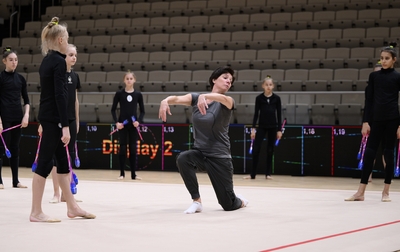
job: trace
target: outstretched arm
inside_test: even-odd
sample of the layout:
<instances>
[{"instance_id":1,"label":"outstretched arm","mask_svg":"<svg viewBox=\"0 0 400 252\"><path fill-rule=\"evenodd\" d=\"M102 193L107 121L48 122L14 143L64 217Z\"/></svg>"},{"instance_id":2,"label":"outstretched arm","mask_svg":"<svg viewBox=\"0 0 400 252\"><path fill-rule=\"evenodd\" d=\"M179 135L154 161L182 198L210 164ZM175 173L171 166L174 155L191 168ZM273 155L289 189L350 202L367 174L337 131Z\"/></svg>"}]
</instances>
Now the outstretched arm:
<instances>
[{"instance_id":1,"label":"outstretched arm","mask_svg":"<svg viewBox=\"0 0 400 252\"><path fill-rule=\"evenodd\" d=\"M162 121L166 122L167 114L168 112L168 115L172 115L170 111L169 105L180 105L191 106L192 99L192 95L190 94L185 94L187 95L177 96L169 96L163 100L161 101L159 111L159 118L163 120Z\"/></svg>"}]
</instances>

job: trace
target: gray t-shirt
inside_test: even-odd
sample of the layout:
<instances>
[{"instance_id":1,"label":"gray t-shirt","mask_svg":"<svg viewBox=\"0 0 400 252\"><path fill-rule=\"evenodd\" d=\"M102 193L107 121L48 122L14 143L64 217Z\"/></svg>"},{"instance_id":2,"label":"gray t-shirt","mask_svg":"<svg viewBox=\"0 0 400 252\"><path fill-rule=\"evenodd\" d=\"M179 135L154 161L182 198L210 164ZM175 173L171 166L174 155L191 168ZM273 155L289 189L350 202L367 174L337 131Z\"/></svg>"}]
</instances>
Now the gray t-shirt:
<instances>
[{"instance_id":1,"label":"gray t-shirt","mask_svg":"<svg viewBox=\"0 0 400 252\"><path fill-rule=\"evenodd\" d=\"M197 106L199 94L197 93L192 93L192 103L193 111L192 115L193 127L194 144L193 148L201 151L205 157L227 158L231 158L230 146L230 142L228 134L230 121L232 113L232 109L229 109L219 102L213 102L209 104L206 115L201 115Z\"/></svg>"}]
</instances>

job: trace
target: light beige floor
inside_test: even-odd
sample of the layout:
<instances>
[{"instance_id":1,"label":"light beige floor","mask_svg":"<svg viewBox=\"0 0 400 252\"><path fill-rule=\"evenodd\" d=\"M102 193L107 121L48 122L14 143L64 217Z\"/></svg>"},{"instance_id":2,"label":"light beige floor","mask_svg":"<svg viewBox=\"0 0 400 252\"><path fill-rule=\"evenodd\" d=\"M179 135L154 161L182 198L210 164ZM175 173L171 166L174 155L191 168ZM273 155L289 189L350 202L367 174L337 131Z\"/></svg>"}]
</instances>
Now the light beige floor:
<instances>
[{"instance_id":1,"label":"light beige floor","mask_svg":"<svg viewBox=\"0 0 400 252\"><path fill-rule=\"evenodd\" d=\"M288 251L343 251L347 252L367 251L388 252L400 249L400 241L398 234L400 227L400 184L398 179L393 181L391 197L393 201L389 203L380 202L383 179L375 179L368 187L365 202L346 202L342 199L354 193L360 179L344 178L276 176L271 180L265 180L261 175L255 180L243 180L241 175L234 175L235 192L244 195L250 202L246 208L230 212L223 211L217 201L206 174L198 174L204 209L202 213L191 215L182 214L191 201L178 173L170 172L151 172L139 171L138 175L143 177L143 181L117 180L119 172L108 170L76 170L80 181L76 197L82 200L81 207L98 215L95 220L68 219L65 212L65 203L53 204L48 203L52 196L52 181L48 178L43 199L43 209L47 214L62 219L61 223L52 224L32 223L28 221L31 199L31 180L32 174L28 168L20 168L20 182L29 186L28 190L11 188L10 168L3 167L3 178L6 188L0 191L0 237L1 251L108 251Z\"/></svg>"},{"instance_id":2,"label":"light beige floor","mask_svg":"<svg viewBox=\"0 0 400 252\"><path fill-rule=\"evenodd\" d=\"M234 182L235 186L275 187L292 188L326 189L349 190L356 190L361 179L357 178L331 177L299 176L290 176L274 175L272 179L267 179L261 174L257 176L255 180L249 180L243 179L244 175L234 174ZM178 172L137 171L137 175L143 177L142 183L155 183L178 184L183 184L182 180ZM116 179L119 175L119 171L115 170L93 169L76 169L75 171L78 175L79 179L99 181L116 181ZM383 178L375 178L369 184L367 190L376 191L381 191L383 187ZM31 178L32 174L30 168L19 168L19 177ZM206 173L199 173L198 176L200 184L211 184ZM394 191L400 192L400 180L395 178L391 186L391 191L396 192ZM11 177L11 172L9 167L3 167L3 176ZM124 179L124 182L136 182L129 179L130 173L128 170L126 173L127 178ZM5 181L5 183L12 183L9 181Z\"/></svg>"}]
</instances>

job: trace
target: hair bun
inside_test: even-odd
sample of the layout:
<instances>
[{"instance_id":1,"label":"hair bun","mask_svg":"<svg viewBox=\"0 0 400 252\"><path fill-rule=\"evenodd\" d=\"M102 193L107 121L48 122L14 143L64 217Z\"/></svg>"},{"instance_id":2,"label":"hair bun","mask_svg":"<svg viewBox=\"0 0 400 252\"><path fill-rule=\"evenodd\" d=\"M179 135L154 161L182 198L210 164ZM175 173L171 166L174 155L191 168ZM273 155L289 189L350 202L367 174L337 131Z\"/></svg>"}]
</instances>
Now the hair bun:
<instances>
[{"instance_id":1,"label":"hair bun","mask_svg":"<svg viewBox=\"0 0 400 252\"><path fill-rule=\"evenodd\" d=\"M3 53L12 51L12 50L11 46L7 46L3 48Z\"/></svg>"},{"instance_id":2,"label":"hair bun","mask_svg":"<svg viewBox=\"0 0 400 252\"><path fill-rule=\"evenodd\" d=\"M397 42L393 42L395 41L389 43L389 45L390 47L395 48L397 47Z\"/></svg>"}]
</instances>

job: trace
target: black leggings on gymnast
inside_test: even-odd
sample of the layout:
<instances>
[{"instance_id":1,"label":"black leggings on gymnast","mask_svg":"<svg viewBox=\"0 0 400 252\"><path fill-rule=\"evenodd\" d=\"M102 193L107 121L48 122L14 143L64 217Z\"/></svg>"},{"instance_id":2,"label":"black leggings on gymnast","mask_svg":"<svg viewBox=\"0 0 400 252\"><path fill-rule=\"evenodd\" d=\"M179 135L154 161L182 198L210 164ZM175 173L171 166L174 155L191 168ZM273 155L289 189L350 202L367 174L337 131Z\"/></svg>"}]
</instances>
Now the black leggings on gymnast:
<instances>
[{"instance_id":1,"label":"black leggings on gymnast","mask_svg":"<svg viewBox=\"0 0 400 252\"><path fill-rule=\"evenodd\" d=\"M261 149L264 137L267 135L267 151L266 155L264 154L266 158L266 166L265 175L267 176L271 175L272 169L272 161L274 150L274 146L276 139L277 129L275 128L257 128L256 136L255 137L252 155L253 164L252 165L251 178L255 178L257 170L259 159Z\"/></svg>"},{"instance_id":2,"label":"black leggings on gymnast","mask_svg":"<svg viewBox=\"0 0 400 252\"><path fill-rule=\"evenodd\" d=\"M369 135L364 156L363 164L363 168L360 183L364 184L368 184L368 178L372 171L376 154L380 143L382 140L383 148L383 153L386 164L385 173L385 177L384 184L391 184L391 182L394 170L394 151L397 137L396 136L397 130L399 126L399 122L397 118L393 120L385 121L374 121L371 127L370 135Z\"/></svg>"},{"instance_id":3,"label":"black leggings on gymnast","mask_svg":"<svg viewBox=\"0 0 400 252\"><path fill-rule=\"evenodd\" d=\"M41 122L43 130L42 135L41 146L39 151L38 164L35 173L45 178L49 175L52 169L53 165L53 156L55 156L57 163L57 174L68 174L69 172L68 162L66 150L61 140L62 134L62 129L58 125L58 123L46 122Z\"/></svg>"},{"instance_id":4,"label":"black leggings on gymnast","mask_svg":"<svg viewBox=\"0 0 400 252\"><path fill-rule=\"evenodd\" d=\"M10 163L11 172L12 172L13 187L17 187L19 182L18 178L19 156L19 147L21 136L21 129L22 128L18 127L14 129L3 133L2 135L11 154ZM5 156L5 148L2 141L0 141L0 184L3 184L1 173L3 160ZM3 128L6 129L13 126L17 125L21 123L21 121L7 122L9 121L3 121Z\"/></svg>"},{"instance_id":5,"label":"black leggings on gymnast","mask_svg":"<svg viewBox=\"0 0 400 252\"><path fill-rule=\"evenodd\" d=\"M137 152L136 154L137 139L138 135L137 130L133 125L129 124L130 125L126 125L123 129L119 130L119 140L120 148L119 153L120 175L125 177L125 164L127 156L127 145L129 145L129 157L131 173L131 178L134 179L136 178L136 162Z\"/></svg>"}]
</instances>

